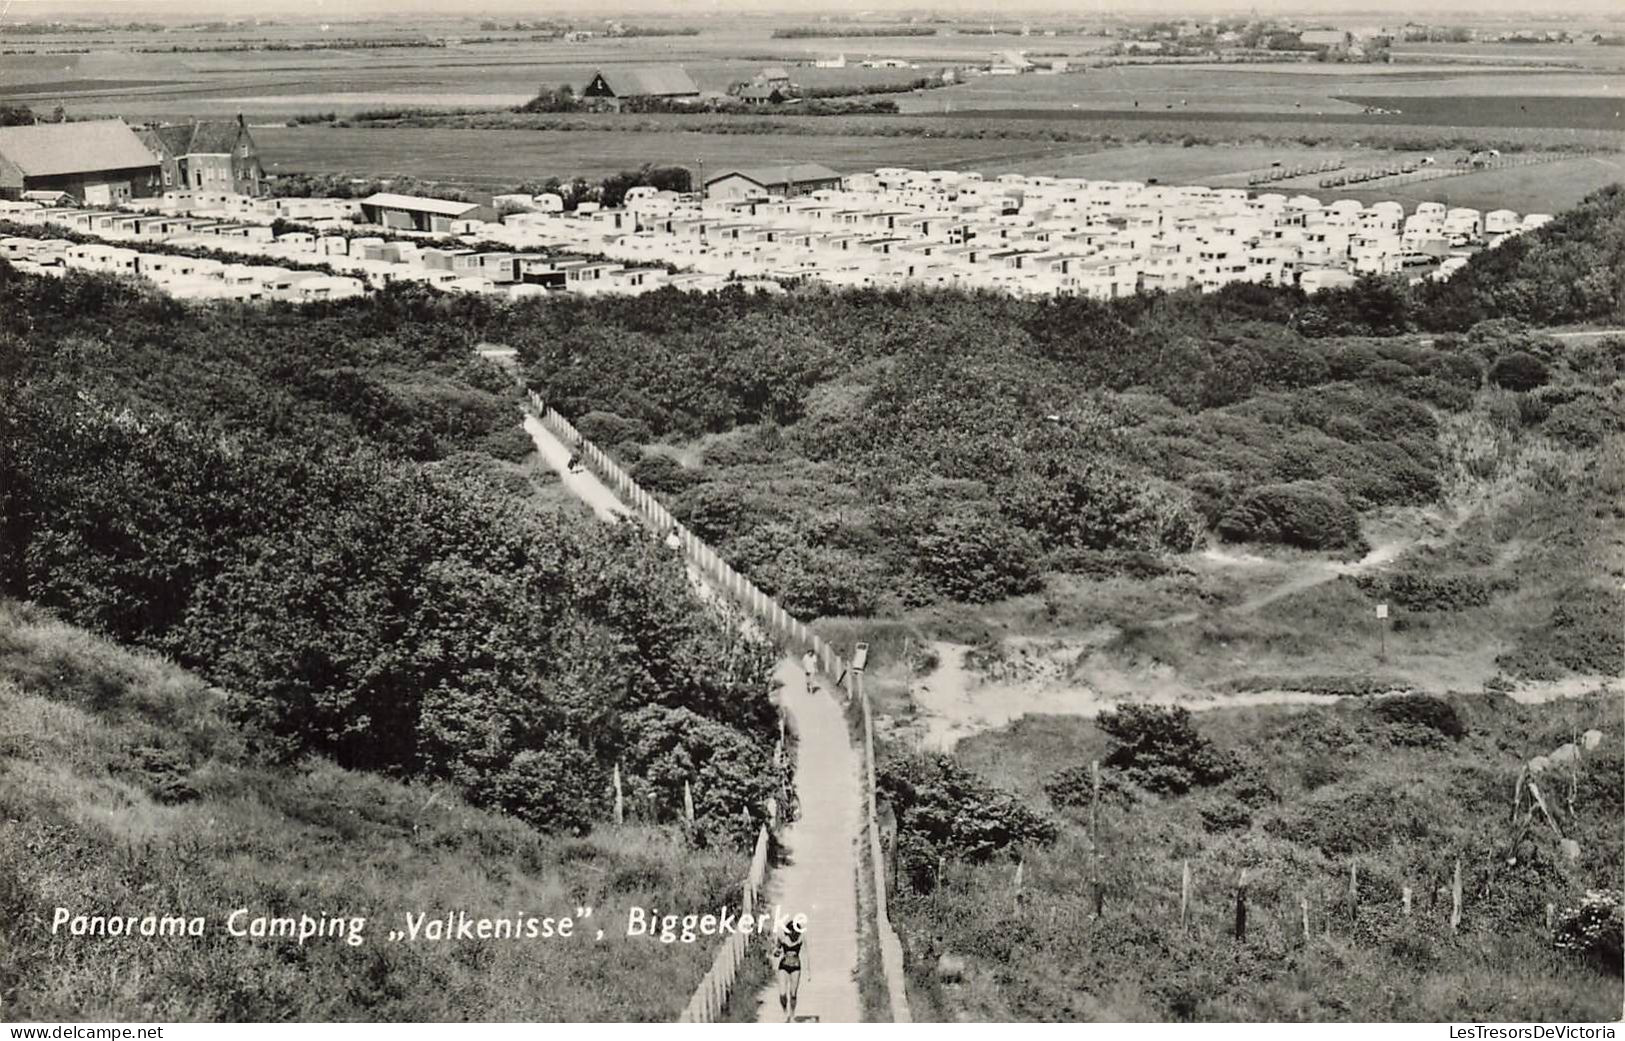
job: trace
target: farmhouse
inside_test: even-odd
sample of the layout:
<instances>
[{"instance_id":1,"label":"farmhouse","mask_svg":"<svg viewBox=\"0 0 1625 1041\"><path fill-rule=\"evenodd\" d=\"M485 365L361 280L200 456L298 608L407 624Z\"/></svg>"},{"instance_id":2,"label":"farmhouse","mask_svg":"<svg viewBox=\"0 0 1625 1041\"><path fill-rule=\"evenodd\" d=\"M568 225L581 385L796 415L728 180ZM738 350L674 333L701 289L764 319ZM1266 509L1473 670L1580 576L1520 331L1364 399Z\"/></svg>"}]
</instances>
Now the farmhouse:
<instances>
[{"instance_id":1,"label":"farmhouse","mask_svg":"<svg viewBox=\"0 0 1625 1041\"><path fill-rule=\"evenodd\" d=\"M136 197L154 196L162 190L159 160L121 119L81 122L0 127L0 198L21 199L25 192L59 191L85 204L106 205Z\"/></svg>"},{"instance_id":2,"label":"farmhouse","mask_svg":"<svg viewBox=\"0 0 1625 1041\"><path fill-rule=\"evenodd\" d=\"M699 98L699 87L681 66L662 65L658 66L623 66L597 70L582 91L583 97L623 100L631 98Z\"/></svg>"},{"instance_id":3,"label":"farmhouse","mask_svg":"<svg viewBox=\"0 0 1625 1041\"><path fill-rule=\"evenodd\" d=\"M445 233L452 231L452 222L464 220L494 221L497 217L493 208L479 204L387 193L377 193L362 200L360 204L367 222L398 230Z\"/></svg>"},{"instance_id":4,"label":"farmhouse","mask_svg":"<svg viewBox=\"0 0 1625 1041\"><path fill-rule=\"evenodd\" d=\"M746 85L739 89L738 96L741 101L751 104L779 104L786 100L786 94L782 88L768 83L757 82Z\"/></svg>"},{"instance_id":5,"label":"farmhouse","mask_svg":"<svg viewBox=\"0 0 1625 1041\"><path fill-rule=\"evenodd\" d=\"M706 180L704 187L706 197L722 200L740 199L767 194L787 197L805 195L823 189L840 189L842 176L824 165L813 163L790 163L785 165L733 169L721 172Z\"/></svg>"},{"instance_id":6,"label":"farmhouse","mask_svg":"<svg viewBox=\"0 0 1625 1041\"><path fill-rule=\"evenodd\" d=\"M257 148L243 118L240 114L235 121L195 121L189 124L165 125L137 129L136 133L160 160L163 183L166 188L177 187L217 191L247 196L257 196L263 194L265 177Z\"/></svg>"},{"instance_id":7,"label":"farmhouse","mask_svg":"<svg viewBox=\"0 0 1625 1041\"><path fill-rule=\"evenodd\" d=\"M756 77L756 82L786 90L792 86L789 74L784 68L775 66L766 68Z\"/></svg>"}]
</instances>

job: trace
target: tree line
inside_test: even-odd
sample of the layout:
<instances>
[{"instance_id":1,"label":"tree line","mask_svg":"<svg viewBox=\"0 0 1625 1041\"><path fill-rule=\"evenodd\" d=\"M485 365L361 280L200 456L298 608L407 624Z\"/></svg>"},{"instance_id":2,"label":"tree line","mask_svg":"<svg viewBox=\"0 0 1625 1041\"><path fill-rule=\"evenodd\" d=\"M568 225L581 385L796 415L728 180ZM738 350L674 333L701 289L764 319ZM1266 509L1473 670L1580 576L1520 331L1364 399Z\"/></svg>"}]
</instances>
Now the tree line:
<instances>
[{"instance_id":1,"label":"tree line","mask_svg":"<svg viewBox=\"0 0 1625 1041\"><path fill-rule=\"evenodd\" d=\"M579 833L608 816L608 774L618 763L638 804L672 820L690 778L702 837L747 847L781 778L771 756L777 728L768 696L773 650L740 634L695 601L678 560L641 532L531 508L509 463L528 452L512 378L473 355L471 332L427 295L313 308L186 305L100 277L27 278L0 262L0 306L11 320L0 338L0 590L115 638L166 653L227 691L229 713L258 754L275 761L320 754L348 767L455 781L479 804L500 808L544 829Z\"/></svg>"}]
</instances>

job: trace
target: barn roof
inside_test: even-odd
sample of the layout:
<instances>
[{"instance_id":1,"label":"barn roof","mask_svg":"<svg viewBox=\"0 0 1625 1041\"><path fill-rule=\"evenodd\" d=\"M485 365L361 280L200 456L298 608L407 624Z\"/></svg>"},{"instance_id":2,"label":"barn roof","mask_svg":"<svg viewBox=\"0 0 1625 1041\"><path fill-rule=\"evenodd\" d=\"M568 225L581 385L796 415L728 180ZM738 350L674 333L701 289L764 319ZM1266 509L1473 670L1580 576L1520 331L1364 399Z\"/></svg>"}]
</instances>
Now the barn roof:
<instances>
[{"instance_id":1,"label":"barn roof","mask_svg":"<svg viewBox=\"0 0 1625 1041\"><path fill-rule=\"evenodd\" d=\"M479 204L405 195L393 193L379 192L361 200L361 204L393 209L398 209L451 216L458 216L479 208Z\"/></svg>"},{"instance_id":2,"label":"barn roof","mask_svg":"<svg viewBox=\"0 0 1625 1041\"><path fill-rule=\"evenodd\" d=\"M697 84L682 67L673 65L651 65L647 66L614 66L597 70L595 78L601 77L616 97L696 95L700 92Z\"/></svg>"},{"instance_id":3,"label":"barn roof","mask_svg":"<svg viewBox=\"0 0 1625 1041\"><path fill-rule=\"evenodd\" d=\"M109 120L0 127L0 156L22 171L24 176L37 177L157 166L157 159L123 120Z\"/></svg>"},{"instance_id":4,"label":"barn roof","mask_svg":"<svg viewBox=\"0 0 1625 1041\"><path fill-rule=\"evenodd\" d=\"M707 185L728 177L738 175L763 186L786 183L787 176L792 183L801 183L813 181L838 180L842 175L824 165L815 163L786 163L786 164L741 168L726 169L705 180Z\"/></svg>"}]
</instances>

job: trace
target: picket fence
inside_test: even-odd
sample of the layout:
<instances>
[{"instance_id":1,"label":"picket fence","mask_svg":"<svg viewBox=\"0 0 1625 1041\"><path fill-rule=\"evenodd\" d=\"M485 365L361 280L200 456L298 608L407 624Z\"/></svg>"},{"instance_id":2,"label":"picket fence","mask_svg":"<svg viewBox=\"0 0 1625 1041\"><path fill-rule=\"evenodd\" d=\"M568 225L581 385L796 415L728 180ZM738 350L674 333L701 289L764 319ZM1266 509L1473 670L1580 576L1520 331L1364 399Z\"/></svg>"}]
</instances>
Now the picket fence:
<instances>
[{"instance_id":1,"label":"picket fence","mask_svg":"<svg viewBox=\"0 0 1625 1041\"><path fill-rule=\"evenodd\" d=\"M640 486L614 459L580 434L571 423L532 390L529 398L541 422L556 436L575 449L583 463L592 468L663 539L669 532L677 535L682 551L704 580L747 612L769 636L792 653L813 650L821 672L834 682L847 675L849 663L829 643L734 568L699 537L685 528L655 496ZM864 719L865 815L871 876L875 893L875 924L894 1022L911 1022L904 982L900 941L888 918L885 888L886 873L876 811L873 730L867 692L859 693ZM738 934L725 944L683 1014L684 1021L711 1022L721 1012L749 938Z\"/></svg>"},{"instance_id":2,"label":"picket fence","mask_svg":"<svg viewBox=\"0 0 1625 1041\"><path fill-rule=\"evenodd\" d=\"M717 952L709 969L692 995L688 1004L678 1018L679 1022L715 1022L725 1009L739 970L755 935L753 931L733 933ZM770 838L768 829L765 825L759 830L749 872L744 882L740 908L740 919L755 915L759 895L766 876Z\"/></svg>"}]
</instances>

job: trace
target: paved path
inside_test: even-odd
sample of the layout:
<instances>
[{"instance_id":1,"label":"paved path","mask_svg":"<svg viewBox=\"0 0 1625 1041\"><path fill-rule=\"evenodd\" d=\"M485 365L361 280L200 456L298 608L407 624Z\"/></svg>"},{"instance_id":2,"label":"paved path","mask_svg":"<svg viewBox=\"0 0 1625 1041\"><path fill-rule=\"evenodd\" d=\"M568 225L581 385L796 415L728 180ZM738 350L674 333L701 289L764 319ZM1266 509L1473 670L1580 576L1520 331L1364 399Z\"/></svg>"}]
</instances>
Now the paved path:
<instances>
[{"instance_id":1,"label":"paved path","mask_svg":"<svg viewBox=\"0 0 1625 1041\"><path fill-rule=\"evenodd\" d=\"M602 520L613 520L620 516L632 516L631 512L620 500L617 495L586 468L572 474L567 467L572 450L553 434L533 415L527 413L524 422L525 430L532 436L542 460L557 472L566 488L589 505Z\"/></svg>"},{"instance_id":2,"label":"paved path","mask_svg":"<svg viewBox=\"0 0 1625 1041\"><path fill-rule=\"evenodd\" d=\"M856 847L861 821L858 753L850 741L842 709L835 696L820 689L808 694L799 663L785 658L776 671L780 702L797 733L796 788L802 816L780 833L780 841L787 863L771 876L765 905L780 904L787 915L806 913L808 922L804 976L797 1008L797 1016L827 1022L860 1023L861 1009L855 975L858 957ZM759 1022L782 1022L775 980L760 993Z\"/></svg>"},{"instance_id":3,"label":"paved path","mask_svg":"<svg viewBox=\"0 0 1625 1041\"><path fill-rule=\"evenodd\" d=\"M808 914L807 964L798 1002L798 1018L815 1018L823 1022L860 1022L861 1009L855 977L858 955L856 842L860 826L860 760L848 736L841 706L829 692L807 693L799 660L786 657L776 666L777 697L798 736L795 786L802 816L779 834L787 863L770 876L763 906L781 905L785 914ZM587 469L571 474L567 465L572 451L536 418L527 414L525 424L543 460L559 474L566 488L587 503L604 520L633 515L616 494ZM758 1019L765 1022L782 1022L775 982L760 993ZM691 565L689 575L704 596L715 596ZM766 957L766 949L757 946L750 956Z\"/></svg>"}]
</instances>

